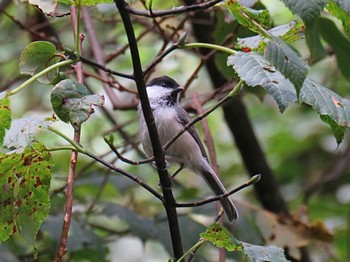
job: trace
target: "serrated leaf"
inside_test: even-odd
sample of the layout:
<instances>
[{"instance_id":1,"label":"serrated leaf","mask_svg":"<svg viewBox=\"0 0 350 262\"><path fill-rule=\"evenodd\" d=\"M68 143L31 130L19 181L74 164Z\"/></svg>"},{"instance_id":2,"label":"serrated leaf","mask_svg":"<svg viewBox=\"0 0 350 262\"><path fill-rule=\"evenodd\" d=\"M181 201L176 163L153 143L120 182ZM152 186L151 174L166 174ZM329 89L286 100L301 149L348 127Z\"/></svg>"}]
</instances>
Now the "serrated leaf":
<instances>
[{"instance_id":1,"label":"serrated leaf","mask_svg":"<svg viewBox=\"0 0 350 262\"><path fill-rule=\"evenodd\" d=\"M278 38L272 38L274 39L269 41L264 55L269 62L276 67L278 71L282 73L285 77L291 81L296 89L297 95L299 95L300 90L305 79L308 73L308 66L303 59L301 59L299 55L289 46Z\"/></svg>"},{"instance_id":2,"label":"serrated leaf","mask_svg":"<svg viewBox=\"0 0 350 262\"><path fill-rule=\"evenodd\" d=\"M248 7L243 6L237 1L226 0L225 3L226 6L231 13L241 25L249 29L254 32L264 35L265 35L264 31L260 28L266 29L270 28L272 24L272 20L268 11L266 10L255 10Z\"/></svg>"},{"instance_id":3,"label":"serrated leaf","mask_svg":"<svg viewBox=\"0 0 350 262\"><path fill-rule=\"evenodd\" d=\"M10 129L6 133L3 145L9 148L15 148L17 153L21 153L25 148L31 146L35 139L35 134L41 129L47 129L55 120L54 118L40 117L27 117L25 118L17 119L12 122Z\"/></svg>"},{"instance_id":4,"label":"serrated leaf","mask_svg":"<svg viewBox=\"0 0 350 262\"><path fill-rule=\"evenodd\" d=\"M300 17L307 25L312 24L312 22L319 17L321 12L324 8L326 5L326 0L306 0L308 1L302 0L282 0L282 1L292 12Z\"/></svg>"},{"instance_id":5,"label":"serrated leaf","mask_svg":"<svg viewBox=\"0 0 350 262\"><path fill-rule=\"evenodd\" d=\"M56 54L56 47L49 42L41 41L36 41L38 42L33 42L28 45L23 51L21 55L19 65L21 74L28 74L32 76L40 72L46 68L58 62L60 58ZM58 69L54 69L56 70L52 70L43 76L39 77L38 81L44 84L49 84L54 80L58 73Z\"/></svg>"},{"instance_id":6,"label":"serrated leaf","mask_svg":"<svg viewBox=\"0 0 350 262\"><path fill-rule=\"evenodd\" d=\"M240 251L242 250L242 246L239 241L233 238L229 233L227 229L220 224L218 223L213 223L208 227L206 231L200 234L200 237L204 239L209 241L219 248L225 248L229 251L236 251L234 250Z\"/></svg>"},{"instance_id":7,"label":"serrated leaf","mask_svg":"<svg viewBox=\"0 0 350 262\"><path fill-rule=\"evenodd\" d=\"M10 104L10 102L8 98L2 98L4 99L0 99L0 142L1 146L3 144L3 140L7 129L9 129L11 125L11 111L9 106Z\"/></svg>"},{"instance_id":8,"label":"serrated leaf","mask_svg":"<svg viewBox=\"0 0 350 262\"><path fill-rule=\"evenodd\" d=\"M58 1L52 0L28 0L29 4L33 5L44 13L50 16L56 17L60 17L71 14L70 13L69 6L63 3L58 3Z\"/></svg>"},{"instance_id":9,"label":"serrated leaf","mask_svg":"<svg viewBox=\"0 0 350 262\"><path fill-rule=\"evenodd\" d=\"M334 16L341 20L345 32L348 38L350 38L350 3L349 1L329 0L328 1L327 10Z\"/></svg>"},{"instance_id":10,"label":"serrated leaf","mask_svg":"<svg viewBox=\"0 0 350 262\"><path fill-rule=\"evenodd\" d=\"M112 0L56 0L56 2L65 4L73 6L77 5L84 6L92 6L97 4L101 4L114 3L114 1Z\"/></svg>"},{"instance_id":11,"label":"serrated leaf","mask_svg":"<svg viewBox=\"0 0 350 262\"><path fill-rule=\"evenodd\" d=\"M334 92L323 86L319 83L308 78L304 82L304 83L300 93L300 100L305 103L311 106L318 114L322 116L321 119L330 125L336 137L338 143L340 143L343 137L341 133L342 129L341 127L350 127L350 100L345 99L340 96ZM341 128L337 131L336 128Z\"/></svg>"},{"instance_id":12,"label":"serrated leaf","mask_svg":"<svg viewBox=\"0 0 350 262\"><path fill-rule=\"evenodd\" d=\"M249 257L251 261L258 262L263 262L267 261L276 262L286 262L290 261L286 259L283 249L278 247L272 246L262 246L254 245L247 243L241 242L243 247L243 253L245 253Z\"/></svg>"},{"instance_id":13,"label":"serrated leaf","mask_svg":"<svg viewBox=\"0 0 350 262\"><path fill-rule=\"evenodd\" d=\"M321 120L327 124L331 127L332 131L333 134L336 139L337 144L339 145L342 141L345 135L346 127L342 126L339 126L330 116L326 115L320 115Z\"/></svg>"},{"instance_id":14,"label":"serrated leaf","mask_svg":"<svg viewBox=\"0 0 350 262\"><path fill-rule=\"evenodd\" d=\"M53 164L50 154L44 150L43 145L36 143L26 149L20 154L0 154L0 183L2 186L0 197L1 212L0 221L0 243L6 240L12 235L17 232L26 240L33 245L37 233L41 224L48 215L50 208L50 200L48 192L50 187L51 171Z\"/></svg>"},{"instance_id":15,"label":"serrated leaf","mask_svg":"<svg viewBox=\"0 0 350 262\"><path fill-rule=\"evenodd\" d=\"M302 38L304 29L304 25L300 22L292 21L292 22L272 28L267 32L272 36L279 37L286 42L289 43L293 42ZM244 38L238 38L235 47L240 49L247 48L254 50L262 51L265 47L268 39L260 35Z\"/></svg>"},{"instance_id":16,"label":"serrated leaf","mask_svg":"<svg viewBox=\"0 0 350 262\"><path fill-rule=\"evenodd\" d=\"M344 77L350 80L350 72L349 68L350 54L350 42L339 30L334 22L329 19L325 18L319 18L317 22L320 33L322 37L332 48L336 56L338 66Z\"/></svg>"},{"instance_id":17,"label":"serrated leaf","mask_svg":"<svg viewBox=\"0 0 350 262\"><path fill-rule=\"evenodd\" d=\"M288 106L296 101L296 92L294 87L292 83L287 79L272 65L262 56L258 54L253 52L249 53L238 52L238 53L229 57L227 63L228 65L232 65L235 70L238 74L242 80L244 80L246 84L253 87L260 86L264 88L269 94L273 96L278 105L281 112L283 112Z\"/></svg>"},{"instance_id":18,"label":"serrated leaf","mask_svg":"<svg viewBox=\"0 0 350 262\"><path fill-rule=\"evenodd\" d=\"M58 117L63 121L67 123L70 122L75 128L79 127L82 123L86 121L94 111L93 106L102 106L104 102L104 97L95 94L91 96L88 89L83 85L74 80L66 79L59 82L51 92L51 102L54 110Z\"/></svg>"}]
</instances>

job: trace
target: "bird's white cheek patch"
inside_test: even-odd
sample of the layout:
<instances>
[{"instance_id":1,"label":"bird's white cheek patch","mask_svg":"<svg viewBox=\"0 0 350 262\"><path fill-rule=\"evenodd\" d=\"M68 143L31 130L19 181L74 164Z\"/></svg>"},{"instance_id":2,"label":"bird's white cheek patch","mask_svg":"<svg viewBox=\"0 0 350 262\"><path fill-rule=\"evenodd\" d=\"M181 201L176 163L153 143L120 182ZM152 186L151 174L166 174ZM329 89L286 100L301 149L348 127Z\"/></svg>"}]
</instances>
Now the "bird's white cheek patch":
<instances>
[{"instance_id":1,"label":"bird's white cheek patch","mask_svg":"<svg viewBox=\"0 0 350 262\"><path fill-rule=\"evenodd\" d=\"M150 86L146 88L146 89L149 99L155 99L166 96L171 90L170 90L167 88L161 87L163 86L159 86L155 85L157 86Z\"/></svg>"}]
</instances>

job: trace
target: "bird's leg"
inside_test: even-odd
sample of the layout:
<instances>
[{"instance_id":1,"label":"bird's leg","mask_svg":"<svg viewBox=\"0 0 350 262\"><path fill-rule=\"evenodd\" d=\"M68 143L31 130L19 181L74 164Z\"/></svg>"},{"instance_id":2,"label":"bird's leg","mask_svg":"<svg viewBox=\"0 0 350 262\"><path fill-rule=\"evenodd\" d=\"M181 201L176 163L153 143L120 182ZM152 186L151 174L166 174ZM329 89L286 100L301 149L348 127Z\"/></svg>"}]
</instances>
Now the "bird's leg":
<instances>
[{"instance_id":1,"label":"bird's leg","mask_svg":"<svg viewBox=\"0 0 350 262\"><path fill-rule=\"evenodd\" d=\"M152 166L157 169L160 169L157 165L155 161L152 161ZM169 168L170 166L169 162L167 161L165 161L165 169L164 167L165 170Z\"/></svg>"},{"instance_id":2,"label":"bird's leg","mask_svg":"<svg viewBox=\"0 0 350 262\"><path fill-rule=\"evenodd\" d=\"M174 183L172 182L176 175L178 175L184 168L184 164L180 164L180 167L170 176L170 180L171 184ZM158 187L161 188L161 185L159 180L158 185Z\"/></svg>"},{"instance_id":3,"label":"bird's leg","mask_svg":"<svg viewBox=\"0 0 350 262\"><path fill-rule=\"evenodd\" d=\"M180 164L180 167L174 172L175 173L171 175L170 178L172 181L184 168L184 164Z\"/></svg>"}]
</instances>

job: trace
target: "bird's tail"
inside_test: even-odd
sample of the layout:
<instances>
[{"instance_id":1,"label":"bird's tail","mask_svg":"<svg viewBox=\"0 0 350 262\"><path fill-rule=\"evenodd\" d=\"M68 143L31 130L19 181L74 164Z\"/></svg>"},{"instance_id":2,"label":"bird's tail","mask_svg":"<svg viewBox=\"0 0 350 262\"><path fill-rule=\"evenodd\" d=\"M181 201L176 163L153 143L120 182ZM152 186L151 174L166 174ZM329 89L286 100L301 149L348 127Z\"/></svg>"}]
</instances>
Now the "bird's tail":
<instances>
[{"instance_id":1,"label":"bird's tail","mask_svg":"<svg viewBox=\"0 0 350 262\"><path fill-rule=\"evenodd\" d=\"M214 172L213 170L207 171L209 170L202 170L201 173L204 179L209 186L212 190L217 196L227 193L226 189L225 188L221 182L218 177ZM238 214L237 210L232 202L228 197L220 199L220 202L230 222L231 222L238 219Z\"/></svg>"}]
</instances>

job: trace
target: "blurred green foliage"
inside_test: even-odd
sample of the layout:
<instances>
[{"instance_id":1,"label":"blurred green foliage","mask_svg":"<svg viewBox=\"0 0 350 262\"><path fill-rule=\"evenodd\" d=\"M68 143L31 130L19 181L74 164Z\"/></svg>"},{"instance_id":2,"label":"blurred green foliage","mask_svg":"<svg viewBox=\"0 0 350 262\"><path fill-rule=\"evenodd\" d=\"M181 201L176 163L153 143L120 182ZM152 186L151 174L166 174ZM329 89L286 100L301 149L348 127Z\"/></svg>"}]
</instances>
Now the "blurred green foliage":
<instances>
[{"instance_id":1,"label":"blurred green foliage","mask_svg":"<svg viewBox=\"0 0 350 262\"><path fill-rule=\"evenodd\" d=\"M334 241L319 244L317 237L313 235L307 244L313 261L349 261L350 232L349 223L350 217L349 196L339 197L341 187L350 183L349 169L350 163L348 137L338 146L328 126L320 120L319 115L304 105L292 105L281 115L273 99L257 88L245 87L243 97L256 133L268 160L281 186L281 190L293 214L308 226L321 221L333 234ZM164 261L171 253L166 217L161 203L137 184L118 174L112 172L85 156L80 154L74 194L74 210L68 248L67 261L129 261L115 254L114 250L125 251L130 259L139 251L142 261ZM107 98L105 108L108 114L116 121L117 125L108 120L104 111L99 108L83 126L81 143L85 148L133 174L137 175L154 188L159 190L157 173L151 165L130 166L117 160L102 139L105 134L114 133L115 142L123 156L138 160L144 157L138 145L138 126L136 110L113 110L111 103ZM39 261L50 261L55 253L61 229L65 197L64 193L70 154L67 150L51 153L56 166L52 170L50 195L51 199L50 214L41 227L34 247L17 235L0 245L2 261L31 261L36 255ZM36 8L23 2L15 2L6 7L6 14L0 13L0 91L15 88L27 78L19 74L19 60L21 52L34 38L29 29L34 25L43 25L34 20L40 16ZM107 62L106 66L121 72L131 73L132 66L126 40L124 28L113 4L89 7L99 41L107 59L121 51L117 57ZM335 32L323 31L315 36L328 55L318 57L310 66L309 76L345 97L350 95L348 72L344 75L344 61L339 65L338 57L342 55L331 48L339 48L337 40L333 44L327 37L344 33L340 21L326 15L339 31ZM219 108L207 118L214 139L221 179L227 188L234 188L248 179L238 152ZM233 195L241 212L240 221L228 228L235 237L253 244L268 245L260 232L262 228L270 230L270 225L264 220L258 225L258 218L271 216L260 208L252 187ZM36 83L9 99L13 119L29 116L51 116L53 112L50 102L50 93L53 87ZM177 50L169 55L155 69L154 75L170 75L184 85L201 60L193 50ZM214 204L201 207L179 210L185 249L189 248L198 240L199 235L212 220ZM153 61L164 42L151 20L134 17L135 34L140 37L139 45L141 60L144 67ZM210 191L201 178L186 170L174 182L173 188L177 199L182 202L194 201L210 195ZM46 18L59 36L64 47L74 48L70 16ZM198 92L203 99L211 91L209 78L205 70L200 70L183 99L183 104L190 104L191 93ZM263 1L272 17L274 27L295 19L286 7L276 8L271 5L271 1ZM85 66L86 85L93 93L105 95L95 69ZM215 37L219 43L224 38L218 32L228 33L224 26L230 21L230 29L236 26L227 13L216 10L219 21ZM36 138L48 147L66 144L64 140L44 130ZM158 23L166 34L172 34L185 16L181 15ZM199 250L198 261L216 261L217 255L210 244L205 244L205 248ZM304 38L292 44L307 59L312 56ZM153 9L170 8L178 5L177 1L153 1ZM216 62L227 77L233 70L225 66L227 56L219 55ZM135 91L135 84L131 81L118 78L115 88L120 87ZM53 125L69 136L73 135L73 128L67 124L58 122ZM83 42L83 56L91 57L91 45L88 34ZM132 101L134 94L118 90L117 95L124 101ZM284 229L280 232L287 239L296 229ZM229 253L227 257L241 261L247 261L238 255ZM251 32L241 30L240 37L250 36ZM64 69L69 78L74 74L69 68ZM120 129L131 139L127 142ZM143 242L129 241L131 236ZM135 7L142 8L141 3L135 3ZM25 29L13 20L18 19ZM289 243L294 249L298 243ZM81 32L86 33L82 23ZM213 104L209 103L203 107L207 108ZM317 227L316 233L323 231ZM140 252L139 243L144 249Z\"/></svg>"}]
</instances>

